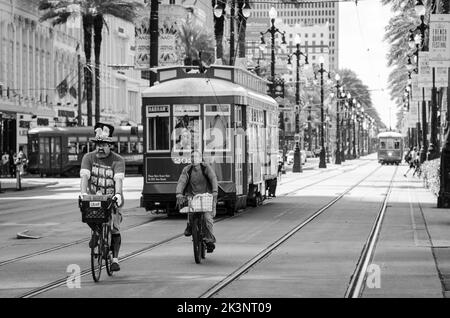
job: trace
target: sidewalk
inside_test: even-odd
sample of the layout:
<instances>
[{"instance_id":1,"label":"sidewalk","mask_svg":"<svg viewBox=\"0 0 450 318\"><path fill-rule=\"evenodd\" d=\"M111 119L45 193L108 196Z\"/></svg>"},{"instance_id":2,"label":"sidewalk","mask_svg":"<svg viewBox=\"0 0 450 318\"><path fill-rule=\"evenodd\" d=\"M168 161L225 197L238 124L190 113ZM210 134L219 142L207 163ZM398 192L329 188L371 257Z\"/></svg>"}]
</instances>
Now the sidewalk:
<instances>
[{"instance_id":1,"label":"sidewalk","mask_svg":"<svg viewBox=\"0 0 450 318\"><path fill-rule=\"evenodd\" d=\"M446 298L450 297L450 209L446 208L437 209L437 198L430 190L423 187L422 179L410 179L410 183L415 185L414 191L419 209L423 216L426 230L431 242L430 247L434 257L442 286L444 295Z\"/></svg>"},{"instance_id":2,"label":"sidewalk","mask_svg":"<svg viewBox=\"0 0 450 318\"><path fill-rule=\"evenodd\" d=\"M21 190L27 190L54 185L58 184L58 181L53 180L55 179L50 180L43 178L30 178L25 176L21 178ZM12 191L16 191L16 178L0 178L0 192Z\"/></svg>"}]
</instances>

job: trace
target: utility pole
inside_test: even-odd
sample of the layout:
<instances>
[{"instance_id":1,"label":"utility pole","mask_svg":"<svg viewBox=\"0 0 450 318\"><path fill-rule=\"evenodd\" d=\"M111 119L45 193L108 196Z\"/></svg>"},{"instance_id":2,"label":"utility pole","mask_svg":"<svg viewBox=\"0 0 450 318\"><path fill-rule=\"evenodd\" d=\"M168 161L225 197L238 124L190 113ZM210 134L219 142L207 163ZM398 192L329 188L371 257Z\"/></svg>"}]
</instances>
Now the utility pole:
<instances>
[{"instance_id":1,"label":"utility pole","mask_svg":"<svg viewBox=\"0 0 450 318\"><path fill-rule=\"evenodd\" d=\"M82 92L81 85L82 87L81 73L82 67L81 62L81 58L79 50L78 52L79 46L77 46L77 51L78 74L78 90L77 94L78 108L78 117L77 115L78 126L82 126Z\"/></svg>"},{"instance_id":2,"label":"utility pole","mask_svg":"<svg viewBox=\"0 0 450 318\"><path fill-rule=\"evenodd\" d=\"M159 22L159 0L151 0L150 21L149 25L150 29L150 69L159 66L158 65L158 42L159 34L158 30ZM153 86L157 79L157 73L150 70L149 75L150 79L149 86Z\"/></svg>"}]
</instances>

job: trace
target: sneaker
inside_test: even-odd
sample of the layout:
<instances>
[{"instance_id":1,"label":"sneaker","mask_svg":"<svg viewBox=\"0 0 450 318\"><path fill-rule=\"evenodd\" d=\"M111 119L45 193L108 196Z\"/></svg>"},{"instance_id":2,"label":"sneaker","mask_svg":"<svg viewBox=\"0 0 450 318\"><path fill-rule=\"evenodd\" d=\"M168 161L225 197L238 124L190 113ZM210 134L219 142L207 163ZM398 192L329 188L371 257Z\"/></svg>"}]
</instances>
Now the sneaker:
<instances>
[{"instance_id":1,"label":"sneaker","mask_svg":"<svg viewBox=\"0 0 450 318\"><path fill-rule=\"evenodd\" d=\"M97 246L98 244L98 236L95 232L91 237L89 244L89 248L93 248Z\"/></svg>"},{"instance_id":2,"label":"sneaker","mask_svg":"<svg viewBox=\"0 0 450 318\"><path fill-rule=\"evenodd\" d=\"M120 271L120 267L118 263L117 262L113 262L111 265L110 270L113 271Z\"/></svg>"},{"instance_id":3,"label":"sneaker","mask_svg":"<svg viewBox=\"0 0 450 318\"><path fill-rule=\"evenodd\" d=\"M215 248L215 244L211 242L207 242L209 243L206 243L207 253L211 253L213 252Z\"/></svg>"},{"instance_id":4,"label":"sneaker","mask_svg":"<svg viewBox=\"0 0 450 318\"><path fill-rule=\"evenodd\" d=\"M184 235L187 236L187 237L192 235L192 230L190 224L188 223L186 228L184 232Z\"/></svg>"}]
</instances>

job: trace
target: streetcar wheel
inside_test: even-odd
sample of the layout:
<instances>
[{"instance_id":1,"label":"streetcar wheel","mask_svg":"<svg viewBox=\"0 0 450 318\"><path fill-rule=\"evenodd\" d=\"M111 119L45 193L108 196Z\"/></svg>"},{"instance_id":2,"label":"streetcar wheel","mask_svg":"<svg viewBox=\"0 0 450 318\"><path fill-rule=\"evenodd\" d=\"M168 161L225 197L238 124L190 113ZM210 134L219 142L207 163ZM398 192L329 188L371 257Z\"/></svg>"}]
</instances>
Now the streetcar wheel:
<instances>
[{"instance_id":1,"label":"streetcar wheel","mask_svg":"<svg viewBox=\"0 0 450 318\"><path fill-rule=\"evenodd\" d=\"M95 282L98 282L101 276L102 262L103 257L102 256L103 241L101 237L99 235L98 240L96 246L91 248L91 268L92 276Z\"/></svg>"},{"instance_id":2,"label":"streetcar wheel","mask_svg":"<svg viewBox=\"0 0 450 318\"><path fill-rule=\"evenodd\" d=\"M199 223L199 218L195 217L193 218L192 231L192 236L193 246L194 258L196 263L199 264L201 263L201 247L203 243L200 238Z\"/></svg>"},{"instance_id":3,"label":"streetcar wheel","mask_svg":"<svg viewBox=\"0 0 450 318\"><path fill-rule=\"evenodd\" d=\"M113 271L111 271L112 257L113 257L111 249L111 231L109 225L105 224L103 226L104 239L105 237L106 239L103 250L103 255L105 263L106 271L108 276L112 276L113 275Z\"/></svg>"}]
</instances>

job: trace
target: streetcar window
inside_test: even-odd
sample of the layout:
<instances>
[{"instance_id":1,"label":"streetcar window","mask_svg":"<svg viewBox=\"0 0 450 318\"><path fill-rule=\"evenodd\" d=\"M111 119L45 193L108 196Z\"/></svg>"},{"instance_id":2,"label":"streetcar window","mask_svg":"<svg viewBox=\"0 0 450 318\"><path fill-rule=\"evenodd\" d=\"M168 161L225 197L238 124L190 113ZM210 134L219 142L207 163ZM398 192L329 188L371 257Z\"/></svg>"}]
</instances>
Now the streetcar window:
<instances>
[{"instance_id":1,"label":"streetcar window","mask_svg":"<svg viewBox=\"0 0 450 318\"><path fill-rule=\"evenodd\" d=\"M400 148L400 142L398 141L394 141L394 149L399 150Z\"/></svg>"},{"instance_id":2,"label":"streetcar window","mask_svg":"<svg viewBox=\"0 0 450 318\"><path fill-rule=\"evenodd\" d=\"M177 152L184 151L190 151L193 143L194 149L201 149L200 114L200 105L174 105L174 128L173 140L174 144L173 151Z\"/></svg>"},{"instance_id":3,"label":"streetcar window","mask_svg":"<svg viewBox=\"0 0 450 318\"><path fill-rule=\"evenodd\" d=\"M128 142L122 142L122 140L119 144L119 152L120 154L124 154L128 153Z\"/></svg>"},{"instance_id":4,"label":"streetcar window","mask_svg":"<svg viewBox=\"0 0 450 318\"><path fill-rule=\"evenodd\" d=\"M230 133L231 133L230 126L230 105L205 105L205 126L204 131L205 147L205 151L220 151L229 150L231 138Z\"/></svg>"},{"instance_id":5,"label":"streetcar window","mask_svg":"<svg viewBox=\"0 0 450 318\"><path fill-rule=\"evenodd\" d=\"M68 137L68 143L67 147L69 155L70 154L76 154L77 152L77 146L76 137Z\"/></svg>"},{"instance_id":6,"label":"streetcar window","mask_svg":"<svg viewBox=\"0 0 450 318\"><path fill-rule=\"evenodd\" d=\"M82 155L83 154L88 152L87 145L86 143L80 142L79 145L79 151Z\"/></svg>"},{"instance_id":7,"label":"streetcar window","mask_svg":"<svg viewBox=\"0 0 450 318\"><path fill-rule=\"evenodd\" d=\"M380 149L386 149L386 143L383 141L381 141L380 144Z\"/></svg>"},{"instance_id":8,"label":"streetcar window","mask_svg":"<svg viewBox=\"0 0 450 318\"><path fill-rule=\"evenodd\" d=\"M37 153L39 150L39 144L38 139L32 139L31 142L31 153Z\"/></svg>"}]
</instances>

